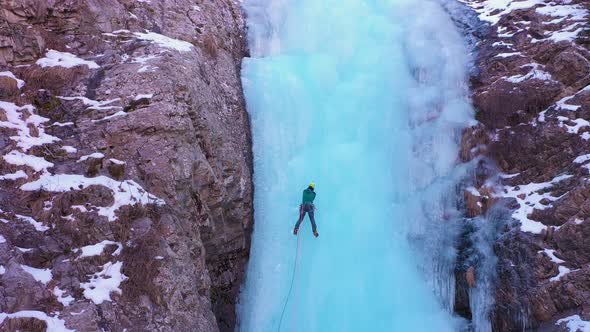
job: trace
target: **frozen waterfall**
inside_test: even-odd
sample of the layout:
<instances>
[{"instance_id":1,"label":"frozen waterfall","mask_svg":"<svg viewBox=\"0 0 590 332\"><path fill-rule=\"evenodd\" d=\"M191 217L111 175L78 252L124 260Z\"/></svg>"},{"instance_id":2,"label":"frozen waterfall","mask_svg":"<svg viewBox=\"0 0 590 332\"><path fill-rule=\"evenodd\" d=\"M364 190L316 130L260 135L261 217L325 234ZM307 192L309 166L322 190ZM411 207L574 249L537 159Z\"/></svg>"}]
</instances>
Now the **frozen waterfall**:
<instances>
[{"instance_id":1,"label":"frozen waterfall","mask_svg":"<svg viewBox=\"0 0 590 332\"><path fill-rule=\"evenodd\" d=\"M280 331L456 331L461 323L450 314L454 293L453 265L455 256L452 243L457 217L455 188L466 170L457 161L461 129L473 121L470 106L465 98L467 57L463 42L447 14L434 0L245 0L251 56L243 61L242 79L253 131L255 180L255 225L249 266L238 309L239 331L258 332L277 331L283 305L288 295L298 239L292 233L302 192L310 181L317 182L316 215L320 237L314 239L307 216L300 230L299 268Z\"/></svg>"}]
</instances>

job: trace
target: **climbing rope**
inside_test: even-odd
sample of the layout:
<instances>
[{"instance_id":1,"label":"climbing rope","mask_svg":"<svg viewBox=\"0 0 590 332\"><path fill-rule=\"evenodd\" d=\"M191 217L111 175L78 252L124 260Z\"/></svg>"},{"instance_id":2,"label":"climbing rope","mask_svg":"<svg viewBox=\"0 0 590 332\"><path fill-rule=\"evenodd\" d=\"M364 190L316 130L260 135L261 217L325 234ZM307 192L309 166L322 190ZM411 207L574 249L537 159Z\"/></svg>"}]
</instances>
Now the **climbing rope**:
<instances>
[{"instance_id":1,"label":"climbing rope","mask_svg":"<svg viewBox=\"0 0 590 332\"><path fill-rule=\"evenodd\" d=\"M280 330L282 323L284 315L290 296L298 270L300 239L300 233L298 233L297 238L297 245L295 259L295 263L293 269L291 282L290 286L282 311L278 328L278 330L276 331L280 332ZM293 307L293 312L292 329L294 332L295 328L295 310L296 302ZM296 296L295 299L296 301Z\"/></svg>"},{"instance_id":2,"label":"climbing rope","mask_svg":"<svg viewBox=\"0 0 590 332\"><path fill-rule=\"evenodd\" d=\"M292 332L295 332L296 314L297 302L297 298L298 278L299 256L299 235L298 237L298 241L296 258L295 267L296 265L295 275L295 279L294 300L293 305L292 324Z\"/></svg>"}]
</instances>

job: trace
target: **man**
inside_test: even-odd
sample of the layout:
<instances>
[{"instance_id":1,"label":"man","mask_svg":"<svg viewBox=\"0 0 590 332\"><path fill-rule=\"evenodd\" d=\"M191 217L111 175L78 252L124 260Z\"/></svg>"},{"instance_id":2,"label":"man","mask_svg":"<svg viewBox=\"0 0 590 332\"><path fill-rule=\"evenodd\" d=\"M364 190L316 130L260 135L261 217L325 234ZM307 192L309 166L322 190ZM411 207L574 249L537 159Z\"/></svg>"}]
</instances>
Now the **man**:
<instances>
[{"instance_id":1,"label":"man","mask_svg":"<svg viewBox=\"0 0 590 332\"><path fill-rule=\"evenodd\" d=\"M315 189L315 183L311 182L308 187L308 188L303 191L302 204L300 205L299 218L297 222L293 231L294 234L297 235L299 227L304 218L306 213L307 213L312 224L312 228L314 236L317 237L319 236L316 225L314 217L314 213L315 207L313 203L316 196Z\"/></svg>"}]
</instances>

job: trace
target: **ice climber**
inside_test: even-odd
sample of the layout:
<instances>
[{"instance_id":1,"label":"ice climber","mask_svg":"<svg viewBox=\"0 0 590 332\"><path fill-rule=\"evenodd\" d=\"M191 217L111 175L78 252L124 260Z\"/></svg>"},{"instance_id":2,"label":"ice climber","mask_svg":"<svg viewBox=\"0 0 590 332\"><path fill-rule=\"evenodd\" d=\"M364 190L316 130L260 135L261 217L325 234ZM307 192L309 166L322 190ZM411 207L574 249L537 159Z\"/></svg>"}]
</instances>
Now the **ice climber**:
<instances>
[{"instance_id":1,"label":"ice climber","mask_svg":"<svg viewBox=\"0 0 590 332\"><path fill-rule=\"evenodd\" d=\"M316 225L314 217L314 213L315 207L313 203L316 196L315 187L315 183L311 182L307 188L303 192L302 199L302 203L299 210L299 218L294 228L293 233L297 235L299 227L304 218L306 213L307 213L311 222L314 236L317 237L319 236Z\"/></svg>"}]
</instances>

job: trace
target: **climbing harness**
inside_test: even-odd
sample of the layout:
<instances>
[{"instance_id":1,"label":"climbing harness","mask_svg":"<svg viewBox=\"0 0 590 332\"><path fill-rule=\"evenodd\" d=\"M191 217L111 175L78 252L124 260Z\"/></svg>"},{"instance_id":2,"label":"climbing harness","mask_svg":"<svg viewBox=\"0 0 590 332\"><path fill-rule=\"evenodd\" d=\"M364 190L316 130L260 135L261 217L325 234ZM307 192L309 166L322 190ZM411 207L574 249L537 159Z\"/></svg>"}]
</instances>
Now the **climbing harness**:
<instances>
[{"instance_id":1,"label":"climbing harness","mask_svg":"<svg viewBox=\"0 0 590 332\"><path fill-rule=\"evenodd\" d=\"M298 233L297 238L297 243L295 259L295 263L293 269L291 282L290 286L282 311L277 331L279 332L282 324L284 314L290 297L293 286L295 283L295 290L293 310L292 327L292 331L295 331L295 324L296 304L297 296L296 298L297 288L297 279L296 277L298 273L299 259L300 236Z\"/></svg>"}]
</instances>

